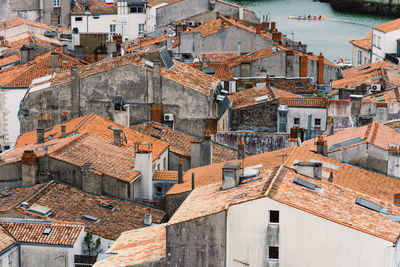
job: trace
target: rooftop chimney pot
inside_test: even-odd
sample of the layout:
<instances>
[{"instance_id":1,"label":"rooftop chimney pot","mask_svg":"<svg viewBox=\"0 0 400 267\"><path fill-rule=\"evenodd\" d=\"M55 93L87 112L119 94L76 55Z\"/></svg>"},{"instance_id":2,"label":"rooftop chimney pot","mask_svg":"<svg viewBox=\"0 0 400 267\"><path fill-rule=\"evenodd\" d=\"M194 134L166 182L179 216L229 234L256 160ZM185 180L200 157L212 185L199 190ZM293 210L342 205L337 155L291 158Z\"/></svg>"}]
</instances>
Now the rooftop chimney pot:
<instances>
[{"instance_id":1,"label":"rooftop chimney pot","mask_svg":"<svg viewBox=\"0 0 400 267\"><path fill-rule=\"evenodd\" d=\"M147 214L145 215L144 216L144 220L143 222L144 224L149 226L152 225L152 216L151 214Z\"/></svg>"}]
</instances>

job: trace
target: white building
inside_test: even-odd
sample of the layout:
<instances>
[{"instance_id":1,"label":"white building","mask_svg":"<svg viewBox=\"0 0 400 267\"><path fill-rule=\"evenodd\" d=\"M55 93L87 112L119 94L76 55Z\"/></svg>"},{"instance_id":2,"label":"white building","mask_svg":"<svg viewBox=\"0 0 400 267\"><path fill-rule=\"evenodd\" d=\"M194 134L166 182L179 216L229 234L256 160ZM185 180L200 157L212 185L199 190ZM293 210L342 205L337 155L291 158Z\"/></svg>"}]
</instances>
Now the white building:
<instances>
[{"instance_id":1,"label":"white building","mask_svg":"<svg viewBox=\"0 0 400 267\"><path fill-rule=\"evenodd\" d=\"M104 0L106 1L96 0L89 3L85 1L80 2L74 1L72 10L71 11L71 28L75 31L82 33L108 33L111 41L112 36L118 34L122 35L123 39L134 39L143 35L145 30L146 16L146 2L143 0Z\"/></svg>"},{"instance_id":2,"label":"white building","mask_svg":"<svg viewBox=\"0 0 400 267\"><path fill-rule=\"evenodd\" d=\"M353 45L352 50L352 65L356 67L359 66L369 64L371 60L371 31L369 31L366 36L362 39L358 40L352 40L349 42Z\"/></svg>"},{"instance_id":3,"label":"white building","mask_svg":"<svg viewBox=\"0 0 400 267\"><path fill-rule=\"evenodd\" d=\"M400 38L400 18L395 20L391 21L372 28L371 52L371 63L384 60L385 58L391 60L389 59L395 60L400 57L400 43L398 39Z\"/></svg>"}]
</instances>

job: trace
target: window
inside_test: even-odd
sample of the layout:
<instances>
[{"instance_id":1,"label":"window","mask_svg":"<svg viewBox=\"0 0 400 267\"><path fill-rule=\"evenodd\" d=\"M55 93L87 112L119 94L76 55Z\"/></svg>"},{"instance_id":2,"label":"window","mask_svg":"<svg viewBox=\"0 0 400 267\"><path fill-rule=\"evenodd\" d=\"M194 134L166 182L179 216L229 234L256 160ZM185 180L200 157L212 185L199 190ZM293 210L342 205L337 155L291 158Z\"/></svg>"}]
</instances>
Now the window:
<instances>
[{"instance_id":1,"label":"window","mask_svg":"<svg viewBox=\"0 0 400 267\"><path fill-rule=\"evenodd\" d=\"M279 211L275 210L270 210L269 213L269 222L272 223L279 223Z\"/></svg>"},{"instance_id":2,"label":"window","mask_svg":"<svg viewBox=\"0 0 400 267\"><path fill-rule=\"evenodd\" d=\"M279 247L273 246L269 246L268 248L269 252L268 255L268 259L277 260L279 259Z\"/></svg>"},{"instance_id":3,"label":"window","mask_svg":"<svg viewBox=\"0 0 400 267\"><path fill-rule=\"evenodd\" d=\"M163 159L163 163L164 167L163 165L164 169L165 170L169 169L167 167L167 161L165 156Z\"/></svg>"},{"instance_id":4,"label":"window","mask_svg":"<svg viewBox=\"0 0 400 267\"><path fill-rule=\"evenodd\" d=\"M294 118L294 125L299 125L300 123L300 118Z\"/></svg>"},{"instance_id":5,"label":"window","mask_svg":"<svg viewBox=\"0 0 400 267\"><path fill-rule=\"evenodd\" d=\"M53 0L54 6L55 7L60 7L60 0Z\"/></svg>"},{"instance_id":6,"label":"window","mask_svg":"<svg viewBox=\"0 0 400 267\"><path fill-rule=\"evenodd\" d=\"M358 55L357 59L358 65L361 65L362 64L361 59L362 61L362 51L360 50L358 50Z\"/></svg>"},{"instance_id":7,"label":"window","mask_svg":"<svg viewBox=\"0 0 400 267\"><path fill-rule=\"evenodd\" d=\"M138 24L138 35L143 35L144 33L144 24Z\"/></svg>"},{"instance_id":8,"label":"window","mask_svg":"<svg viewBox=\"0 0 400 267\"><path fill-rule=\"evenodd\" d=\"M110 24L110 33L109 31L110 38L116 34L116 25L114 24Z\"/></svg>"},{"instance_id":9,"label":"window","mask_svg":"<svg viewBox=\"0 0 400 267\"><path fill-rule=\"evenodd\" d=\"M8 262L9 266L13 266L13 253L10 253L8 256Z\"/></svg>"},{"instance_id":10,"label":"window","mask_svg":"<svg viewBox=\"0 0 400 267\"><path fill-rule=\"evenodd\" d=\"M381 37L378 36L377 47L380 48L381 48Z\"/></svg>"},{"instance_id":11,"label":"window","mask_svg":"<svg viewBox=\"0 0 400 267\"><path fill-rule=\"evenodd\" d=\"M129 13L143 13L144 8L142 7L144 6L140 6L136 7L130 7L129 9Z\"/></svg>"},{"instance_id":12,"label":"window","mask_svg":"<svg viewBox=\"0 0 400 267\"><path fill-rule=\"evenodd\" d=\"M316 127L320 127L321 125L321 119L317 118L315 120L315 125Z\"/></svg>"},{"instance_id":13,"label":"window","mask_svg":"<svg viewBox=\"0 0 400 267\"><path fill-rule=\"evenodd\" d=\"M156 187L157 193L162 193L162 187L158 186Z\"/></svg>"},{"instance_id":14,"label":"window","mask_svg":"<svg viewBox=\"0 0 400 267\"><path fill-rule=\"evenodd\" d=\"M160 170L160 163L158 163L157 166L157 170Z\"/></svg>"},{"instance_id":15,"label":"window","mask_svg":"<svg viewBox=\"0 0 400 267\"><path fill-rule=\"evenodd\" d=\"M82 21L82 17L75 17L75 21Z\"/></svg>"},{"instance_id":16,"label":"window","mask_svg":"<svg viewBox=\"0 0 400 267\"><path fill-rule=\"evenodd\" d=\"M93 16L93 19L99 19L99 16Z\"/></svg>"}]
</instances>

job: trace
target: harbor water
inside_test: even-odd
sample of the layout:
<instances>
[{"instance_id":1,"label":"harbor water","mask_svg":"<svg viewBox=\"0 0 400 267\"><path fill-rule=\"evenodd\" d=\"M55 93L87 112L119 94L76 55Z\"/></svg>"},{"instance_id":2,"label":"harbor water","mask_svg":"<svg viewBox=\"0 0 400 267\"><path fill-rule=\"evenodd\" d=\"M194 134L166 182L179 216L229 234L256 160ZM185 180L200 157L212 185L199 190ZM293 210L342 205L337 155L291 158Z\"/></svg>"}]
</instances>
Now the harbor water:
<instances>
[{"instance_id":1,"label":"harbor water","mask_svg":"<svg viewBox=\"0 0 400 267\"><path fill-rule=\"evenodd\" d=\"M354 13L337 12L330 7L329 3L317 2L310 0L260 0L244 1L238 0L234 2L255 11L258 17L262 19L264 15L268 15L269 19L277 23L277 29L289 38L299 41L308 45L308 51L316 54L322 52L325 57L333 61L337 60L341 58L351 60L352 46L348 41L356 39L362 39L372 27L394 19L394 18L361 14L357 14L356 9ZM327 20L304 20L288 19L288 16L301 15L321 16Z\"/></svg>"}]
</instances>

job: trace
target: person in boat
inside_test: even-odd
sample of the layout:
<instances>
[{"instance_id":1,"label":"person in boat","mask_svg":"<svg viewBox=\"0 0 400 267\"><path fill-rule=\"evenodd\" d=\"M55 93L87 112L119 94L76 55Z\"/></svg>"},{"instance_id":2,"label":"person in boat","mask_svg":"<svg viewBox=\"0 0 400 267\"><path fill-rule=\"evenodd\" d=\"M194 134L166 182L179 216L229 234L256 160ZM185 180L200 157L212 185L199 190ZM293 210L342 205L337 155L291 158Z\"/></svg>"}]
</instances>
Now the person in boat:
<instances>
[{"instance_id":1,"label":"person in boat","mask_svg":"<svg viewBox=\"0 0 400 267\"><path fill-rule=\"evenodd\" d=\"M311 17L311 15L308 15L309 20Z\"/></svg>"},{"instance_id":2,"label":"person in boat","mask_svg":"<svg viewBox=\"0 0 400 267\"><path fill-rule=\"evenodd\" d=\"M321 19L322 18L320 14L318 18L319 19Z\"/></svg>"}]
</instances>

